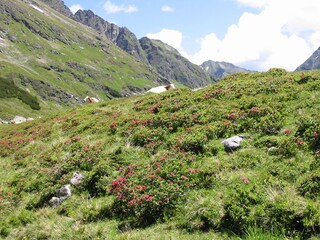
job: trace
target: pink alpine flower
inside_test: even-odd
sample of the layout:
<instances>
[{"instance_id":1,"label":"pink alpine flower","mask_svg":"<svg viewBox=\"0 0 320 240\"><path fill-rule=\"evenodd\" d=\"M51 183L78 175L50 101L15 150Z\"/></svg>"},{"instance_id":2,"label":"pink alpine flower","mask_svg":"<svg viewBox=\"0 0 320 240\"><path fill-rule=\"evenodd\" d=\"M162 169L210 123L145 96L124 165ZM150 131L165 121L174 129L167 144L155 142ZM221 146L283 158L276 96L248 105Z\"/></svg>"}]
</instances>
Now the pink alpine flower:
<instances>
[{"instance_id":1,"label":"pink alpine flower","mask_svg":"<svg viewBox=\"0 0 320 240\"><path fill-rule=\"evenodd\" d=\"M248 184L250 181L246 178L244 177L240 179L243 181L243 182Z\"/></svg>"},{"instance_id":2,"label":"pink alpine flower","mask_svg":"<svg viewBox=\"0 0 320 240\"><path fill-rule=\"evenodd\" d=\"M285 134L290 134L292 131L289 129L284 129L283 132Z\"/></svg>"}]
</instances>

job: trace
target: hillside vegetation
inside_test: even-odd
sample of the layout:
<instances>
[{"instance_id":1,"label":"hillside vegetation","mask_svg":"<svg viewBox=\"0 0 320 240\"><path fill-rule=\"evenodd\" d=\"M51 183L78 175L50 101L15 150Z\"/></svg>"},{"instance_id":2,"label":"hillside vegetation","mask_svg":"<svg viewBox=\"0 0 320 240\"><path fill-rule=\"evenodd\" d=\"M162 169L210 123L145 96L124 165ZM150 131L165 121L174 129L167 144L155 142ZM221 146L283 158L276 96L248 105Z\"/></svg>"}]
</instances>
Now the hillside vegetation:
<instances>
[{"instance_id":1,"label":"hillside vegetation","mask_svg":"<svg viewBox=\"0 0 320 240\"><path fill-rule=\"evenodd\" d=\"M40 1L9 0L0 2L0 85L6 84L7 80L14 84L15 92L27 92L28 94L19 95L22 102L16 102L17 109L27 109L32 116L32 109L40 108L40 111L58 109L63 106L74 106L80 104L82 99L88 95L96 97L103 100L111 98L125 96L143 92L152 87L169 82L158 74L150 67L139 61L116 46L104 36L97 33L93 30L62 15ZM9 111L5 113L13 115L20 113L14 108L7 107L8 94L0 87L0 108L6 107ZM30 96L35 99L34 102L38 104L30 106ZM17 99L16 95L12 94L11 99ZM0 113L0 118L6 117Z\"/></svg>"},{"instance_id":2,"label":"hillside vegetation","mask_svg":"<svg viewBox=\"0 0 320 240\"><path fill-rule=\"evenodd\" d=\"M226 77L220 82L197 92L186 89L171 90L162 94L132 97L84 106L49 117L18 125L0 126L0 237L8 239L146 239L240 239L319 239L320 228L320 71L288 73L281 69L272 69L265 73L240 73ZM81 184L72 187L72 196L56 207L50 207L49 202L61 186L68 184L75 171L85 175ZM249 137L244 140L240 149L232 152L226 152L220 141L235 135L243 135Z\"/></svg>"}]
</instances>

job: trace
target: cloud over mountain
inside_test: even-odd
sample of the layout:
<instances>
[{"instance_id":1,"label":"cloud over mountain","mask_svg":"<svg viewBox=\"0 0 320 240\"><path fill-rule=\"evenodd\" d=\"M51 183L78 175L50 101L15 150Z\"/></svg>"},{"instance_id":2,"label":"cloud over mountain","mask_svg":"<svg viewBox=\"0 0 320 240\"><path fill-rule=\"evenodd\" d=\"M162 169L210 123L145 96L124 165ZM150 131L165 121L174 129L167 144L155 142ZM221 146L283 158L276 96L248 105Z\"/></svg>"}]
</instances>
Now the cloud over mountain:
<instances>
[{"instance_id":1,"label":"cloud over mountain","mask_svg":"<svg viewBox=\"0 0 320 240\"><path fill-rule=\"evenodd\" d=\"M138 8L136 6L132 5L125 5L127 4L117 5L115 4L110 1L106 1L103 6L105 10L108 14L112 14L121 12L126 13L130 13L137 12L138 10Z\"/></svg>"},{"instance_id":2,"label":"cloud over mountain","mask_svg":"<svg viewBox=\"0 0 320 240\"><path fill-rule=\"evenodd\" d=\"M197 52L192 54L183 51L182 46L183 33L176 30L162 30L152 36L159 39L179 49L182 54L194 63L199 64L209 59L217 61L222 61L231 62L238 65L252 69L259 70L266 70L273 67L280 67L289 70L293 70L301 63L301 59L307 59L312 53L316 49L320 46L320 18L317 16L320 11L320 5L315 0L307 0L303 1L295 0L236 0L239 4L253 9L248 12L244 12L237 22L229 26L224 36L219 38L214 32L208 34L197 41L199 48ZM181 42L176 40L181 38Z\"/></svg>"},{"instance_id":3,"label":"cloud over mountain","mask_svg":"<svg viewBox=\"0 0 320 240\"><path fill-rule=\"evenodd\" d=\"M80 4L76 4L74 5L73 5L69 7L72 13L74 14L79 10L83 10L82 6Z\"/></svg>"}]
</instances>

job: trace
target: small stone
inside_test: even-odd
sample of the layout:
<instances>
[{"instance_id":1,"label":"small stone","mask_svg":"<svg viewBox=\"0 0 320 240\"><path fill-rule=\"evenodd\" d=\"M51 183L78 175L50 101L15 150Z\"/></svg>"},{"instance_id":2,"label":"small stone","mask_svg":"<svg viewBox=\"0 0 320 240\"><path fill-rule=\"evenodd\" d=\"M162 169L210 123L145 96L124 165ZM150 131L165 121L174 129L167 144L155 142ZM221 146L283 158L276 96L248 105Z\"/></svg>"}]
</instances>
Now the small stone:
<instances>
[{"instance_id":1,"label":"small stone","mask_svg":"<svg viewBox=\"0 0 320 240\"><path fill-rule=\"evenodd\" d=\"M72 195L71 192L71 187L68 183L68 185L62 186L57 192L58 197L61 198L67 198L71 196Z\"/></svg>"},{"instance_id":2,"label":"small stone","mask_svg":"<svg viewBox=\"0 0 320 240\"><path fill-rule=\"evenodd\" d=\"M52 197L50 201L49 200L49 204L51 207L55 207L61 204L61 202L62 202L60 198L56 197Z\"/></svg>"},{"instance_id":3,"label":"small stone","mask_svg":"<svg viewBox=\"0 0 320 240\"><path fill-rule=\"evenodd\" d=\"M76 172L72 175L74 176L70 179L70 183L73 185L77 185L81 184L82 180L83 180L84 176L83 174L79 172Z\"/></svg>"},{"instance_id":4,"label":"small stone","mask_svg":"<svg viewBox=\"0 0 320 240\"><path fill-rule=\"evenodd\" d=\"M241 144L241 142L245 139L243 138L247 138L248 137L238 136L234 136L229 138L221 142L221 144L223 144L225 148L225 150L230 151L236 150L236 149L240 148Z\"/></svg>"}]
</instances>

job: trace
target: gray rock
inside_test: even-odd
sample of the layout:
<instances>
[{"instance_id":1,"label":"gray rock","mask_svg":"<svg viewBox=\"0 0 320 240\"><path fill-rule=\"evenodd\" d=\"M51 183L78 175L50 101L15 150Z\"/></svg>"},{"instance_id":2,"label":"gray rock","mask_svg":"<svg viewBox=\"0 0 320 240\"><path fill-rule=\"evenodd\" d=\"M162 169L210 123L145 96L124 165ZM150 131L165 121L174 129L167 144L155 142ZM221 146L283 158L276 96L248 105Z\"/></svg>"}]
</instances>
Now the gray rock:
<instances>
[{"instance_id":1,"label":"gray rock","mask_svg":"<svg viewBox=\"0 0 320 240\"><path fill-rule=\"evenodd\" d=\"M55 207L61 204L62 200L60 198L56 197L52 197L50 201L49 200L49 204L51 207Z\"/></svg>"},{"instance_id":2,"label":"gray rock","mask_svg":"<svg viewBox=\"0 0 320 240\"><path fill-rule=\"evenodd\" d=\"M61 187L57 192L57 196L50 199L49 204L51 207L55 207L61 204L61 203L72 195L71 191L71 187L69 184Z\"/></svg>"},{"instance_id":3,"label":"gray rock","mask_svg":"<svg viewBox=\"0 0 320 240\"><path fill-rule=\"evenodd\" d=\"M229 151L233 151L241 147L241 143L245 138L249 138L248 137L242 136L235 136L228 138L221 142L221 144L223 144L225 148L225 150Z\"/></svg>"},{"instance_id":4,"label":"gray rock","mask_svg":"<svg viewBox=\"0 0 320 240\"><path fill-rule=\"evenodd\" d=\"M79 172L76 172L72 175L74 176L70 179L70 183L73 185L77 185L81 184L82 180L83 180L84 176L83 174Z\"/></svg>"},{"instance_id":5,"label":"gray rock","mask_svg":"<svg viewBox=\"0 0 320 240\"><path fill-rule=\"evenodd\" d=\"M57 192L57 196L60 198L67 198L71 196L72 195L71 191L71 187L69 183L68 185L62 186Z\"/></svg>"},{"instance_id":6,"label":"gray rock","mask_svg":"<svg viewBox=\"0 0 320 240\"><path fill-rule=\"evenodd\" d=\"M9 124L9 122L4 120L0 118L0 124Z\"/></svg>"},{"instance_id":7,"label":"gray rock","mask_svg":"<svg viewBox=\"0 0 320 240\"><path fill-rule=\"evenodd\" d=\"M13 124L20 124L25 122L28 120L24 117L20 116L15 116L10 122Z\"/></svg>"}]
</instances>

